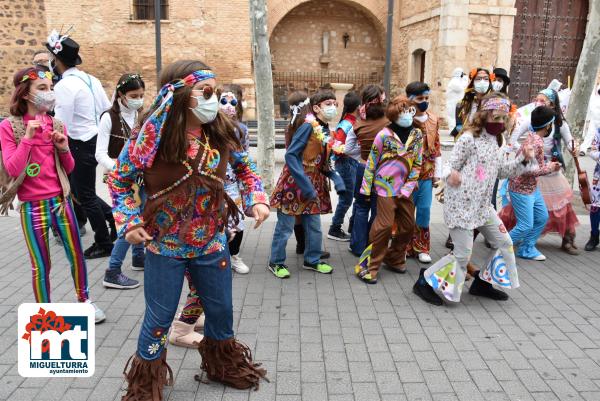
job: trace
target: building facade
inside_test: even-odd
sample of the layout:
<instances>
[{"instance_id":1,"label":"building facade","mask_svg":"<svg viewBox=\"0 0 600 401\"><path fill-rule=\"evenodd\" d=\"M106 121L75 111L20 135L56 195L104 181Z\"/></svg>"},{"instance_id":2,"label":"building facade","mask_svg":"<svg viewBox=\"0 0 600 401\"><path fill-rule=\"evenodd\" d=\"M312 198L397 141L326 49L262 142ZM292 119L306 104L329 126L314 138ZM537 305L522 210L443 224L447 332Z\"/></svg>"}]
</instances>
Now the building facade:
<instances>
[{"instance_id":1,"label":"building facade","mask_svg":"<svg viewBox=\"0 0 600 401\"><path fill-rule=\"evenodd\" d=\"M511 71L515 98L522 103L552 79L557 78L565 83L573 77L584 37L589 0L432 0L428 1L396 0L393 25L392 68L392 93L400 93L405 85L414 80L429 82L432 89L432 108L444 116L444 90L454 68L460 67L467 71L476 66L488 67L499 66ZM268 0L268 30L272 55L276 105L292 90L305 89L310 92L327 83L352 83L358 90L363 84L382 81L385 64L388 0ZM0 52L4 61L0 65L0 114L5 114L12 86L11 77L15 70L29 64L33 52L41 47L49 30L74 27L71 36L80 43L84 70L100 78L110 96L119 75L126 72L140 72L146 79L151 94L156 89L153 0L73 0L68 3L56 0L0 0L0 37L4 43ZM162 0L162 47L163 65L178 59L201 59L214 68L221 83L236 82L245 87L249 118L254 118L254 92L248 0Z\"/></svg>"}]
</instances>

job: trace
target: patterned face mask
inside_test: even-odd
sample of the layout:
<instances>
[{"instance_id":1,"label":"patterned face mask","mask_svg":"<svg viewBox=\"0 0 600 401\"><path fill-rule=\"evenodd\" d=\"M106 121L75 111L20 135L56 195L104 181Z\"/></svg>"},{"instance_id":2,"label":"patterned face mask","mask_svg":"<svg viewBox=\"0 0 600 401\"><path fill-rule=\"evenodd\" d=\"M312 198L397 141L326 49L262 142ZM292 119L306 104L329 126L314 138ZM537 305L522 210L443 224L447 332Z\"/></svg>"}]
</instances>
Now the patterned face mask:
<instances>
[{"instance_id":1,"label":"patterned face mask","mask_svg":"<svg viewBox=\"0 0 600 401\"><path fill-rule=\"evenodd\" d=\"M44 91L46 92L31 93L29 97L31 101L38 110L45 112L53 110L56 102L54 91Z\"/></svg>"}]
</instances>

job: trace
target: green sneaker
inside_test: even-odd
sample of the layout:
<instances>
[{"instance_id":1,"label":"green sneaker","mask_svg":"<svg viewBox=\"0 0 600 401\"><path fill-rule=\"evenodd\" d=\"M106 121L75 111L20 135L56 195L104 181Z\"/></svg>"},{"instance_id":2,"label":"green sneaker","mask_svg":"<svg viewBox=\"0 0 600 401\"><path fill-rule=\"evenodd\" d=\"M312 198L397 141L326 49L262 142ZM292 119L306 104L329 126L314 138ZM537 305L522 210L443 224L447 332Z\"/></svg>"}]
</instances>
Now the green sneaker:
<instances>
[{"instance_id":1,"label":"green sneaker","mask_svg":"<svg viewBox=\"0 0 600 401\"><path fill-rule=\"evenodd\" d=\"M303 268L309 270L313 270L323 274L331 274L333 270L332 266L326 263L320 262L316 264L310 264L305 262L303 266Z\"/></svg>"},{"instance_id":2,"label":"green sneaker","mask_svg":"<svg viewBox=\"0 0 600 401\"><path fill-rule=\"evenodd\" d=\"M276 277L283 279L289 278L290 274L286 265L282 264L276 264L270 263L267 267L267 269L273 273Z\"/></svg>"}]
</instances>

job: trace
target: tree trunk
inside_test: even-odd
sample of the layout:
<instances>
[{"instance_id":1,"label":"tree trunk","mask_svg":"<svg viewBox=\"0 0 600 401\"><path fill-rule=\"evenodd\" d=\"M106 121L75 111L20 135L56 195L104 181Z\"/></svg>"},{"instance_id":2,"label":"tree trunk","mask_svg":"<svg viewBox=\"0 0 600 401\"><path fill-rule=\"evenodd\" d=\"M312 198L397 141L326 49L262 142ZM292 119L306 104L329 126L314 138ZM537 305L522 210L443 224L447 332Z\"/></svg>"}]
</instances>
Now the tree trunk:
<instances>
[{"instance_id":1,"label":"tree trunk","mask_svg":"<svg viewBox=\"0 0 600 401\"><path fill-rule=\"evenodd\" d=\"M581 142L583 139L585 120L589 105L590 95L593 91L595 86L595 82L600 65L600 0L592 0L590 3L590 8L584 43L578 63L566 118L569 124L572 134L576 141ZM566 175L570 183L573 183L575 176L575 169L572 157L566 157Z\"/></svg>"},{"instance_id":2,"label":"tree trunk","mask_svg":"<svg viewBox=\"0 0 600 401\"><path fill-rule=\"evenodd\" d=\"M267 26L267 17L266 0L250 0L250 12L252 35L252 48L256 94L258 129L257 137L258 165L266 192L270 194L273 187L273 175L275 164L275 142L273 86L271 59Z\"/></svg>"}]
</instances>

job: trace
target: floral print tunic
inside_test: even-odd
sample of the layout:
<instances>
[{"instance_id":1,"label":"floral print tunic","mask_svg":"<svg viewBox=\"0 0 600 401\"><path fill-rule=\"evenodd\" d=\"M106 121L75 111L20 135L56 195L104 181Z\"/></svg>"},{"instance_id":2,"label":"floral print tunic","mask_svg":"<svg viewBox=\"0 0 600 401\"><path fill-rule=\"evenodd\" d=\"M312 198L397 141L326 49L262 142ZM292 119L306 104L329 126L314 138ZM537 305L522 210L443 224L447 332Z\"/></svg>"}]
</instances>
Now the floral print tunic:
<instances>
[{"instance_id":1,"label":"floral print tunic","mask_svg":"<svg viewBox=\"0 0 600 401\"><path fill-rule=\"evenodd\" d=\"M444 176L447 178L452 170L457 170L461 176L461 184L457 187L446 185L445 189L444 212L444 218L446 225L450 228L474 229L485 224L493 210L491 203L493 188L496 179L515 177L527 171L534 170L537 166L531 163L523 164L524 155L519 153L514 160L507 160L504 151L498 145L496 137L489 134L483 129L479 137L474 138L471 132L465 131L456 142L450 159L445 169Z\"/></svg>"},{"instance_id":2,"label":"floral print tunic","mask_svg":"<svg viewBox=\"0 0 600 401\"><path fill-rule=\"evenodd\" d=\"M509 180L509 191L527 195L534 193L537 187L537 176L546 175L552 172L550 165L545 163L544 156L544 140L538 135L536 133L530 132L528 136L521 146L521 150L525 145L531 145L533 148L535 153L535 157L539 167L539 170L516 177Z\"/></svg>"},{"instance_id":3,"label":"floral print tunic","mask_svg":"<svg viewBox=\"0 0 600 401\"><path fill-rule=\"evenodd\" d=\"M132 157L135 146L139 146L134 138L126 143L127 151L120 154L116 168L109 177L109 187L113 201L113 213L120 236L124 236L126 232L135 227L143 226L153 238L146 244L147 250L164 256L176 258L193 258L223 251L227 242L225 231L226 222L219 218L219 212L225 205L216 205L215 194L207 188L197 187L191 200L193 206L188 224L182 215L189 205L190 197L187 193L174 190L153 214L152 222L148 224L142 216L143 211L135 200L132 186L142 174L144 170L139 158ZM244 211L248 214L252 206L260 203L268 205L269 201L263 187L255 165L250 159L245 151L230 151L228 161L238 182ZM152 152L156 152L157 144L152 142L154 136L147 136L142 139L142 146ZM193 147L194 141L190 139L188 155L194 151ZM206 164L201 167L206 169Z\"/></svg>"}]
</instances>

